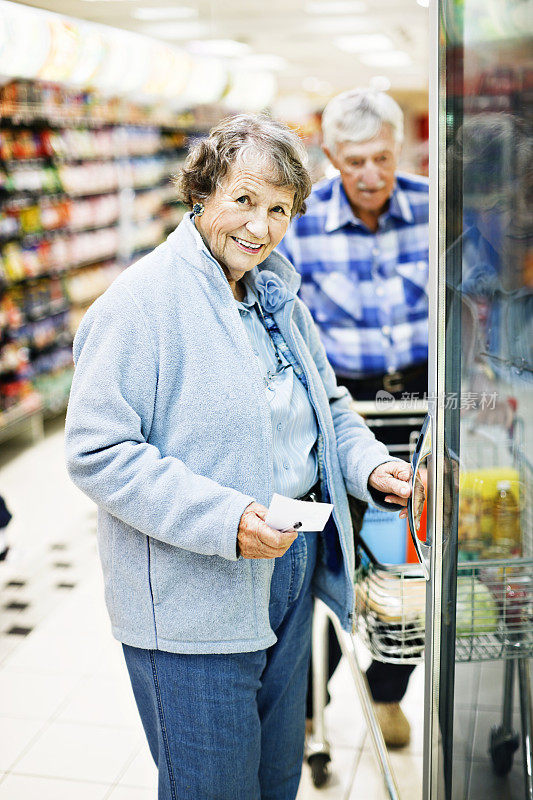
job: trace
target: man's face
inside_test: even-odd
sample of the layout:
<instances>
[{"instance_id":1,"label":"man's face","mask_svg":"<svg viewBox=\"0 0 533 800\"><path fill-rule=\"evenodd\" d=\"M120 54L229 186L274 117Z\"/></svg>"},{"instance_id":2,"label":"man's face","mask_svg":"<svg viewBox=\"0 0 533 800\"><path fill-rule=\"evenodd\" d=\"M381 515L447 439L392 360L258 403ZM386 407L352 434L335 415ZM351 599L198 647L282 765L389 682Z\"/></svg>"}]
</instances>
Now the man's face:
<instances>
[{"instance_id":1,"label":"man's face","mask_svg":"<svg viewBox=\"0 0 533 800\"><path fill-rule=\"evenodd\" d=\"M363 217L368 215L379 216L392 194L400 147L395 140L392 128L388 125L383 125L379 134L372 139L360 143L342 142L337 144L334 153L324 148L326 154L332 163L339 171L349 201L356 214Z\"/></svg>"}]
</instances>

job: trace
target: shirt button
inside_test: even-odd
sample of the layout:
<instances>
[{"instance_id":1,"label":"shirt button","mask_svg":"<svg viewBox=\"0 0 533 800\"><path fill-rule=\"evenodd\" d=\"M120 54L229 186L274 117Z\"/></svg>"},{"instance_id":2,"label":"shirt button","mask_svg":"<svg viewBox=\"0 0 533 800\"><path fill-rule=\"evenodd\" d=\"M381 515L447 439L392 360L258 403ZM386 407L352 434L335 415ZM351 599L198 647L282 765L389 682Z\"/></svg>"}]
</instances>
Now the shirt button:
<instances>
[{"instance_id":1,"label":"shirt button","mask_svg":"<svg viewBox=\"0 0 533 800\"><path fill-rule=\"evenodd\" d=\"M383 335L388 336L390 335L391 330L389 326L385 325L386 326L383 326L381 330L382 330Z\"/></svg>"},{"instance_id":2,"label":"shirt button","mask_svg":"<svg viewBox=\"0 0 533 800\"><path fill-rule=\"evenodd\" d=\"M289 469L289 465L288 462L285 461L283 464L284 469L287 470Z\"/></svg>"},{"instance_id":3,"label":"shirt button","mask_svg":"<svg viewBox=\"0 0 533 800\"><path fill-rule=\"evenodd\" d=\"M387 373L390 374L395 373L396 371L396 367L394 366L389 366L387 369Z\"/></svg>"},{"instance_id":4,"label":"shirt button","mask_svg":"<svg viewBox=\"0 0 533 800\"><path fill-rule=\"evenodd\" d=\"M378 286L375 291L377 296L383 296L384 292L384 288L380 286Z\"/></svg>"},{"instance_id":5,"label":"shirt button","mask_svg":"<svg viewBox=\"0 0 533 800\"><path fill-rule=\"evenodd\" d=\"M376 247L375 246L372 250L372 255L375 257L379 256L379 249Z\"/></svg>"},{"instance_id":6,"label":"shirt button","mask_svg":"<svg viewBox=\"0 0 533 800\"><path fill-rule=\"evenodd\" d=\"M277 426L277 430L280 431L281 431L283 427L282 423L278 423Z\"/></svg>"}]
</instances>

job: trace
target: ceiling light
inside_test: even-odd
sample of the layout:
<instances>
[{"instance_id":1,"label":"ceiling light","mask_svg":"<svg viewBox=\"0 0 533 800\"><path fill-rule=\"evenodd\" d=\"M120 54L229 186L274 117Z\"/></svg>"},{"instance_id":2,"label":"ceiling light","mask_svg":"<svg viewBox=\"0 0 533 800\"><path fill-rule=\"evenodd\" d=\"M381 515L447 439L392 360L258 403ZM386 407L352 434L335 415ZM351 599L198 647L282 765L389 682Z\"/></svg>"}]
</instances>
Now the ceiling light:
<instances>
[{"instance_id":1,"label":"ceiling light","mask_svg":"<svg viewBox=\"0 0 533 800\"><path fill-rule=\"evenodd\" d=\"M188 46L188 50L193 53L199 55L205 55L226 58L230 58L249 55L250 50L250 46L244 43L229 39L207 39L191 41Z\"/></svg>"},{"instance_id":2,"label":"ceiling light","mask_svg":"<svg viewBox=\"0 0 533 800\"><path fill-rule=\"evenodd\" d=\"M306 91L310 93L324 95L328 95L333 91L333 87L329 82L313 76L308 76L302 80L302 88Z\"/></svg>"},{"instance_id":3,"label":"ceiling light","mask_svg":"<svg viewBox=\"0 0 533 800\"><path fill-rule=\"evenodd\" d=\"M429 6L430 0L417 0L418 5L424 8L429 8Z\"/></svg>"},{"instance_id":4,"label":"ceiling light","mask_svg":"<svg viewBox=\"0 0 533 800\"><path fill-rule=\"evenodd\" d=\"M391 82L389 78L385 76L381 75L376 75L371 78L370 83L371 88L377 91L384 92L389 90L391 86Z\"/></svg>"},{"instance_id":5,"label":"ceiling light","mask_svg":"<svg viewBox=\"0 0 533 800\"><path fill-rule=\"evenodd\" d=\"M209 34L209 29L206 24L196 21L180 21L173 20L168 22L162 21L144 24L142 28L142 34L165 40L179 41L195 39Z\"/></svg>"},{"instance_id":6,"label":"ceiling light","mask_svg":"<svg viewBox=\"0 0 533 800\"><path fill-rule=\"evenodd\" d=\"M411 58L407 52L398 50L391 50L393 51L374 52L361 54L359 58L361 62L367 65L375 67L398 67L405 66L411 63Z\"/></svg>"},{"instance_id":7,"label":"ceiling light","mask_svg":"<svg viewBox=\"0 0 533 800\"><path fill-rule=\"evenodd\" d=\"M316 77L312 76L306 76L302 81L302 88L307 91L311 92L315 92L320 84L320 79Z\"/></svg>"},{"instance_id":8,"label":"ceiling light","mask_svg":"<svg viewBox=\"0 0 533 800\"><path fill-rule=\"evenodd\" d=\"M376 19L365 16L358 17L350 16L328 17L306 19L303 23L303 29L306 33L310 33L316 35L340 35L350 33L359 34L366 31L375 31L377 27Z\"/></svg>"},{"instance_id":9,"label":"ceiling light","mask_svg":"<svg viewBox=\"0 0 533 800\"><path fill-rule=\"evenodd\" d=\"M332 2L311 2L307 3L305 9L307 13L323 15L338 14L345 14L362 13L366 11L367 7L365 3L358 0L332 0Z\"/></svg>"},{"instance_id":10,"label":"ceiling light","mask_svg":"<svg viewBox=\"0 0 533 800\"><path fill-rule=\"evenodd\" d=\"M132 14L136 19L149 21L170 19L174 20L179 19L190 19L199 15L197 10L190 7L180 6L175 7L169 6L164 7L142 7L133 10Z\"/></svg>"},{"instance_id":11,"label":"ceiling light","mask_svg":"<svg viewBox=\"0 0 533 800\"><path fill-rule=\"evenodd\" d=\"M333 44L341 50L351 53L363 53L388 50L392 49L394 45L390 38L381 34L372 34L370 35L365 35L345 36L337 38Z\"/></svg>"},{"instance_id":12,"label":"ceiling light","mask_svg":"<svg viewBox=\"0 0 533 800\"><path fill-rule=\"evenodd\" d=\"M256 71L285 71L288 66L287 60L281 56L273 54L254 54L243 57L241 64L244 68Z\"/></svg>"}]
</instances>

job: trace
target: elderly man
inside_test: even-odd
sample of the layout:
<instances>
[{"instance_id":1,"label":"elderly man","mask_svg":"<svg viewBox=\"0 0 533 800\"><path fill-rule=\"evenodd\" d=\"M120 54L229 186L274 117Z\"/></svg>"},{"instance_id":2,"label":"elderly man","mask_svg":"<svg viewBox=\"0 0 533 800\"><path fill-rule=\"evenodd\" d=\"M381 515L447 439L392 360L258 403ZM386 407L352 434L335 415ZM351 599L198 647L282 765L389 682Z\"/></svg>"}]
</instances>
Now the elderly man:
<instances>
[{"instance_id":1,"label":"elderly man","mask_svg":"<svg viewBox=\"0 0 533 800\"><path fill-rule=\"evenodd\" d=\"M302 276L301 296L312 312L339 383L346 386L356 400L372 400L381 389L399 398L403 392L423 394L427 389L428 182L425 178L396 171L403 137L403 113L395 101L386 94L367 90L351 90L334 97L325 108L322 120L323 150L339 174L316 185L308 202L306 215L294 221L279 249L295 266ZM409 742L410 728L399 704L406 690L412 667L387 665L373 661L367 675L384 737L389 746L402 746ZM407 443L411 429L380 427L378 437L388 445Z\"/></svg>"}]
</instances>

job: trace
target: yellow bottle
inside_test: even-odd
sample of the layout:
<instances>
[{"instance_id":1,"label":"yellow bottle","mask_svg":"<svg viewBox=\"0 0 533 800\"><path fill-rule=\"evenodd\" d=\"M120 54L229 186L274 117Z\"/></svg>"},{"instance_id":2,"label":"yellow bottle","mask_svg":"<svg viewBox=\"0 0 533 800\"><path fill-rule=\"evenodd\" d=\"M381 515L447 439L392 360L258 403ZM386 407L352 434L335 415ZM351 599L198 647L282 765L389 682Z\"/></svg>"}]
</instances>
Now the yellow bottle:
<instances>
[{"instance_id":1,"label":"yellow bottle","mask_svg":"<svg viewBox=\"0 0 533 800\"><path fill-rule=\"evenodd\" d=\"M493 543L503 557L521 555L520 515L519 506L515 496L511 490L511 482L507 480L502 480L497 483L497 491L494 498L493 507L493 518L494 522L493 533Z\"/></svg>"}]
</instances>

